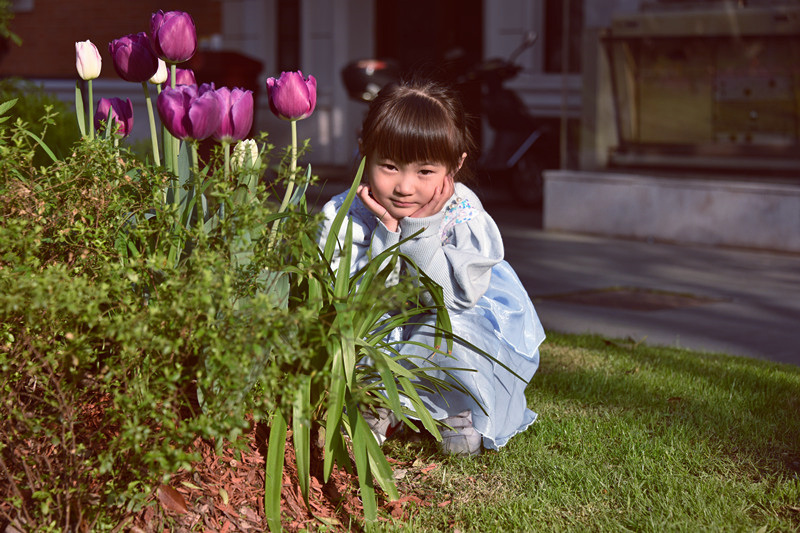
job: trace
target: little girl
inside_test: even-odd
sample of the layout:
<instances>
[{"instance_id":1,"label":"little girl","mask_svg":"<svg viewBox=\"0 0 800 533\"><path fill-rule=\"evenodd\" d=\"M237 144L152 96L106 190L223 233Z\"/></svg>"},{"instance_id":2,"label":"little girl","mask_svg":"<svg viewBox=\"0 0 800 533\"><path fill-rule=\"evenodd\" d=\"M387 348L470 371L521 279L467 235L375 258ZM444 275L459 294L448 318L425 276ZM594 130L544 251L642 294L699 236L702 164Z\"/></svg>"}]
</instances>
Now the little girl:
<instances>
[{"instance_id":1,"label":"little girl","mask_svg":"<svg viewBox=\"0 0 800 533\"><path fill-rule=\"evenodd\" d=\"M400 251L412 259L414 264L442 287L454 334L494 357L514 373L456 340L451 358L433 351L435 333L431 327L417 323L405 327L402 337L413 342L403 345L402 352L428 358L434 366L473 370L450 371L472 396L456 390L433 393L418 392L434 418L453 428L442 431L442 449L447 453L473 455L482 448L499 449L513 436L531 426L537 415L526 407L525 388L539 365L539 346L545 334L525 288L504 258L503 245L499 230L474 193L459 181L466 156L475 152L463 108L458 98L446 87L433 82L416 81L385 87L371 104L363 125L359 149L366 158L366 183L361 185L348 213L353 225L353 258L351 275L387 248L422 230L419 235L400 245ZM321 246L327 241L330 225L345 198L346 192L331 199L322 209L325 219L320 238ZM382 416L369 422L381 442L397 419L385 409L379 411ZM402 265L401 271L415 276L412 265ZM421 322L434 325L435 317L426 317ZM344 228L338 240L344 242ZM447 378L441 371L437 377Z\"/></svg>"}]
</instances>

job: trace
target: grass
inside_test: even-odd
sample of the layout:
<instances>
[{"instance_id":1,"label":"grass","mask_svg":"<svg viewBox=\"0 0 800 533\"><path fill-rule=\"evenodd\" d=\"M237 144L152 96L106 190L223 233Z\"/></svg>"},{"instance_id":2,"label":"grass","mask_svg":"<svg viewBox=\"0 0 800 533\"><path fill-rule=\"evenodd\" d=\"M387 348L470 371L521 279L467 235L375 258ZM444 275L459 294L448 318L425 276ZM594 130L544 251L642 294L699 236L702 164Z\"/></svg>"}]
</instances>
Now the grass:
<instances>
[{"instance_id":1,"label":"grass","mask_svg":"<svg viewBox=\"0 0 800 533\"><path fill-rule=\"evenodd\" d=\"M429 460L442 461L437 474L428 478L429 505L415 507L408 522L380 526L387 530L403 527L415 531L737 531L800 531L800 368L744 358L609 341L600 337L550 334L541 351L541 366L528 389L529 406L540 415L538 421L499 452L487 452L475 459L437 457L429 445L395 442L387 452L399 458L424 456Z\"/></svg>"}]
</instances>

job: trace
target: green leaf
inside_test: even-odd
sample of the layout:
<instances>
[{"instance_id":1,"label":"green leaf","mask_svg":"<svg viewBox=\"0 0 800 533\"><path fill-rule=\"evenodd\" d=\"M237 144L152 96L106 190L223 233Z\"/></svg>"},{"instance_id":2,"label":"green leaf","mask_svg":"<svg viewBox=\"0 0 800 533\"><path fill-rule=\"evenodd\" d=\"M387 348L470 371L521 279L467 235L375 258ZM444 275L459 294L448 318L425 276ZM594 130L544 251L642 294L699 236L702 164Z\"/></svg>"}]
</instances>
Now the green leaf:
<instances>
[{"instance_id":1,"label":"green leaf","mask_svg":"<svg viewBox=\"0 0 800 533\"><path fill-rule=\"evenodd\" d=\"M179 189L182 190L189 180L191 176L191 162L189 149L189 145L186 141L181 141L180 144L178 156L178 168L176 173L179 179Z\"/></svg>"},{"instance_id":2,"label":"green leaf","mask_svg":"<svg viewBox=\"0 0 800 533\"><path fill-rule=\"evenodd\" d=\"M297 205L301 203L301 200L305 199L305 195L309 185L311 179L312 173L310 164L307 168L306 177L301 186L296 189L293 194L289 201L289 205Z\"/></svg>"},{"instance_id":3,"label":"green leaf","mask_svg":"<svg viewBox=\"0 0 800 533\"><path fill-rule=\"evenodd\" d=\"M350 287L350 267L352 256L352 218L348 218L344 246L336 274L334 289L334 296L338 298L344 298L348 296ZM344 210L341 208L340 213Z\"/></svg>"},{"instance_id":4,"label":"green leaf","mask_svg":"<svg viewBox=\"0 0 800 533\"><path fill-rule=\"evenodd\" d=\"M365 165L365 159L363 157L353 182L343 203L337 214L332 222L324 248L323 254L326 262L330 263L337 243L339 231L344 220L348 214L349 208L354 199L364 171Z\"/></svg>"},{"instance_id":5,"label":"green leaf","mask_svg":"<svg viewBox=\"0 0 800 533\"><path fill-rule=\"evenodd\" d=\"M371 433L366 422L359 413L360 423L367 427L366 450L367 452L371 475L375 478L386 493L390 500L395 500L400 499L394 479L392 469L377 441Z\"/></svg>"},{"instance_id":6,"label":"green leaf","mask_svg":"<svg viewBox=\"0 0 800 533\"><path fill-rule=\"evenodd\" d=\"M390 367L386 362L387 356L380 350L375 350L372 354L372 359L381 377L381 382L383 386L386 398L389 404L389 408L401 419L406 418L402 413L402 407L400 401L399 393L397 388L394 375Z\"/></svg>"},{"instance_id":7,"label":"green leaf","mask_svg":"<svg viewBox=\"0 0 800 533\"><path fill-rule=\"evenodd\" d=\"M377 507L373 477L370 467L367 446L370 441L377 443L366 422L354 402L348 402L348 411L350 418L350 423L353 430L352 437L352 450L357 472L365 520L372 521L377 520Z\"/></svg>"},{"instance_id":8,"label":"green leaf","mask_svg":"<svg viewBox=\"0 0 800 533\"><path fill-rule=\"evenodd\" d=\"M293 439L295 450L299 485L306 504L308 506L308 499L310 479L310 436L311 424L310 411L311 405L310 376L304 374L296 391L293 409Z\"/></svg>"},{"instance_id":9,"label":"green leaf","mask_svg":"<svg viewBox=\"0 0 800 533\"><path fill-rule=\"evenodd\" d=\"M427 408L422 402L415 388L414 384L407 378L399 376L398 380L400 385L406 393L414 408L415 413L427 431L431 433L437 441L442 440L437 425Z\"/></svg>"},{"instance_id":10,"label":"green leaf","mask_svg":"<svg viewBox=\"0 0 800 533\"><path fill-rule=\"evenodd\" d=\"M336 311L336 318L333 325L337 340L340 344L340 350L343 373L347 386L351 388L353 383L356 362L355 345L356 339L352 322L352 313L348 312L349 304L344 302L337 302L333 304Z\"/></svg>"},{"instance_id":11,"label":"green leaf","mask_svg":"<svg viewBox=\"0 0 800 533\"><path fill-rule=\"evenodd\" d=\"M0 103L0 123L5 122L12 117L2 117L3 113L4 114L14 106L19 99L13 99L2 103Z\"/></svg>"},{"instance_id":12,"label":"green leaf","mask_svg":"<svg viewBox=\"0 0 800 533\"><path fill-rule=\"evenodd\" d=\"M331 375L331 381L330 390L328 396L328 406L326 412L326 450L332 450L334 447L334 440L342 438L340 432L340 423L343 415L343 411L345 400L346 382L342 366L342 355L340 351L334 348L334 353L332 354ZM324 457L324 478L326 483L332 471L334 460L334 454L330 453L326 453ZM334 345L336 344L334 339L330 339L329 343Z\"/></svg>"},{"instance_id":13,"label":"green leaf","mask_svg":"<svg viewBox=\"0 0 800 533\"><path fill-rule=\"evenodd\" d=\"M269 439L265 470L265 512L270 530L276 532L281 531L281 494L283 479L285 444L287 433L287 423L280 409L276 409L273 416Z\"/></svg>"},{"instance_id":14,"label":"green leaf","mask_svg":"<svg viewBox=\"0 0 800 533\"><path fill-rule=\"evenodd\" d=\"M52 160L54 162L58 162L58 159L50 149L44 142L40 137L24 128L20 128L20 132L21 131L26 134L35 140Z\"/></svg>"},{"instance_id":15,"label":"green leaf","mask_svg":"<svg viewBox=\"0 0 800 533\"><path fill-rule=\"evenodd\" d=\"M9 110L17 103L18 99L16 98L0 103L0 115L4 114Z\"/></svg>"}]
</instances>

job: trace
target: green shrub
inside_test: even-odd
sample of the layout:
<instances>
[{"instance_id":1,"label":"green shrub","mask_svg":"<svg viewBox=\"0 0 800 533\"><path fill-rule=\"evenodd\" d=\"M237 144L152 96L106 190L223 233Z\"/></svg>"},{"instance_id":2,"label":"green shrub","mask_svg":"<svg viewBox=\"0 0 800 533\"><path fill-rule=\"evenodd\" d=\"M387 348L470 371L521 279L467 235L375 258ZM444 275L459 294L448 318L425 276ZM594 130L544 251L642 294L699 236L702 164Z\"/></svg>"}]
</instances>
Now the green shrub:
<instances>
[{"instance_id":1,"label":"green shrub","mask_svg":"<svg viewBox=\"0 0 800 533\"><path fill-rule=\"evenodd\" d=\"M58 158L66 157L79 137L78 127L74 120L64 119L51 122L43 119L42 112L46 110L46 115L65 117L70 116L70 107L40 86L32 82L17 78L7 78L0 80L0 102L18 99L16 105L11 109L9 114L13 122L20 119L27 129L39 137L47 136L47 145ZM33 164L39 166L53 162L40 146L35 146Z\"/></svg>"},{"instance_id":2,"label":"green shrub","mask_svg":"<svg viewBox=\"0 0 800 533\"><path fill-rule=\"evenodd\" d=\"M384 339L385 332L408 321L413 313L436 311L418 304L423 289L441 301L441 290L429 280L386 287L391 267L380 270L381 258L351 278L346 257L338 274L331 269L334 241L322 252L315 243L319 219L306 211L302 189L281 213L258 179L265 166L251 165L229 179L212 168L189 170L182 152L180 206L174 203L175 176L142 162L107 139L82 140L45 166L34 162L33 150L47 145L21 121L4 120L11 104L0 104L0 195L3 199L0 240L0 518L28 530L112 529L123 514L146 506L157 486L198 459L189 452L195 438L208 439L218 447L239 442L255 421L270 425L265 505L272 529L280 527L280 485L287 428L292 426L302 489L308 490L309 462L324 458L311 455L311 428L325 428L324 471L328 476L334 463L350 468L347 446L352 447L367 519L375 519L374 477L390 497L397 497L389 466L360 412L365 404L380 403L419 418L437 435L436 426L414 393L417 369L411 360L401 365L388 356L397 350ZM416 411L399 408L400 393L420 405ZM383 253L390 265L399 256L396 249ZM59 117L46 114L45 124L57 127ZM440 316L443 333L447 333L446 313Z\"/></svg>"},{"instance_id":3,"label":"green shrub","mask_svg":"<svg viewBox=\"0 0 800 533\"><path fill-rule=\"evenodd\" d=\"M233 442L271 407L274 394L249 394L257 381L265 392L280 381L281 368L267 363L267 356L291 317L265 292L254 291L253 272L279 261L288 254L283 247L255 247L248 268L231 269L230 247L224 243L234 237L245 220L269 216L269 204L252 203L239 210L238 225L225 221L214 236L188 230L194 245L191 259L169 267L158 240L171 236L176 214L160 209L166 178L103 140L75 144L74 154L47 167L34 165L24 152L30 149L29 136L17 127L0 133L4 164L0 169L0 195L4 200L0 231L0 383L3 393L0 427L0 517L19 520L30 527L72 528L119 512L114 505L140 506L151 488L195 458L185 452L196 437ZM313 218L284 225L284 231L312 231ZM224 196L234 190L231 184L219 183L215 193ZM293 346L292 356L303 360L305 347ZM129 243L143 253L132 258ZM251 312L242 312L244 297Z\"/></svg>"}]
</instances>

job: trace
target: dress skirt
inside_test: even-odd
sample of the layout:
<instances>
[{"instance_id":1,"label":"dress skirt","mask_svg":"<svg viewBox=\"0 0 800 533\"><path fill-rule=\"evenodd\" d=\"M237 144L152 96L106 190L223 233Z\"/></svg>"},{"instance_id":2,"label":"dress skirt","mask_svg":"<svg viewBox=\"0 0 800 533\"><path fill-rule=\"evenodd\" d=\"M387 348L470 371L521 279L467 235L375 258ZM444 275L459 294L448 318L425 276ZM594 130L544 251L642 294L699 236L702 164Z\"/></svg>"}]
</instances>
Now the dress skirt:
<instances>
[{"instance_id":1,"label":"dress skirt","mask_svg":"<svg viewBox=\"0 0 800 533\"><path fill-rule=\"evenodd\" d=\"M416 356L412 359L418 366L428 366L422 359L426 359L433 365L450 369L450 373L471 395L456 390L429 392L422 390L417 391L434 418L440 420L471 409L474 427L483 437L483 446L488 449L498 449L506 444L510 438L529 427L538 415L527 407L525 388L539 366L539 346L546 336L532 303L517 275L505 260L493 266L490 287L474 307L460 311L450 310L451 329L457 337L453 343L452 357L424 348L434 346L434 332L435 316L422 316L419 324L405 327L401 337L409 342L398 346L400 353ZM427 371L429 375L452 383L451 379L444 371ZM469 343L487 353L490 357L471 348Z\"/></svg>"}]
</instances>

